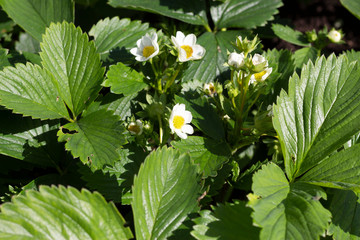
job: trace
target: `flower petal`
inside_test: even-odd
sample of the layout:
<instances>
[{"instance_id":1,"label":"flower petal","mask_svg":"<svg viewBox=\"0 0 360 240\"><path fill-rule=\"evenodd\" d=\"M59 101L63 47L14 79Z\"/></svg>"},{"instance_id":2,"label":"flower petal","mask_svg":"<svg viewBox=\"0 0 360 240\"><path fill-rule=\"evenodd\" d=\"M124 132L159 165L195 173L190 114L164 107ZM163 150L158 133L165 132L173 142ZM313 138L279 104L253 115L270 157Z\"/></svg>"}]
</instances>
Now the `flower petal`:
<instances>
[{"instance_id":1,"label":"flower petal","mask_svg":"<svg viewBox=\"0 0 360 240\"><path fill-rule=\"evenodd\" d=\"M200 59L204 56L206 52L205 48L201 47L203 46L198 45L194 45L193 48L193 58L196 59Z\"/></svg>"},{"instance_id":2,"label":"flower petal","mask_svg":"<svg viewBox=\"0 0 360 240\"><path fill-rule=\"evenodd\" d=\"M187 134L183 132L180 130L176 129L175 132L180 138L185 139L187 138Z\"/></svg>"},{"instance_id":3,"label":"flower petal","mask_svg":"<svg viewBox=\"0 0 360 240\"><path fill-rule=\"evenodd\" d=\"M181 31L177 31L176 34L176 38L179 44L182 45L183 41L184 43L185 36Z\"/></svg>"},{"instance_id":4,"label":"flower petal","mask_svg":"<svg viewBox=\"0 0 360 240\"><path fill-rule=\"evenodd\" d=\"M183 45L187 45L191 46L195 45L196 41L196 36L194 34L190 34L186 36L183 42Z\"/></svg>"},{"instance_id":5,"label":"flower petal","mask_svg":"<svg viewBox=\"0 0 360 240\"><path fill-rule=\"evenodd\" d=\"M181 129L181 131L187 134L193 134L194 132L194 130L192 126L188 124L185 124Z\"/></svg>"},{"instance_id":6,"label":"flower petal","mask_svg":"<svg viewBox=\"0 0 360 240\"><path fill-rule=\"evenodd\" d=\"M192 115L190 111L185 111L183 115L185 122L186 123L190 123L192 120Z\"/></svg>"}]
</instances>

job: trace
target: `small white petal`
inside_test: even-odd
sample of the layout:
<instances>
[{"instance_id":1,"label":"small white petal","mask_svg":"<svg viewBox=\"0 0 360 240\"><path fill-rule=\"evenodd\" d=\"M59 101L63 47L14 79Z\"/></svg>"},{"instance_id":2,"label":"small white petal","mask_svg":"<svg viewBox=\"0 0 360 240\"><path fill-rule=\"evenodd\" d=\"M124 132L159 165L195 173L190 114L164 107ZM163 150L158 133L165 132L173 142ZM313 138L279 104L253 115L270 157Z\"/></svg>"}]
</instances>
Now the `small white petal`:
<instances>
[{"instance_id":1,"label":"small white petal","mask_svg":"<svg viewBox=\"0 0 360 240\"><path fill-rule=\"evenodd\" d=\"M176 129L175 132L180 138L185 139L187 138L187 134L183 132L180 130Z\"/></svg>"},{"instance_id":2,"label":"small white petal","mask_svg":"<svg viewBox=\"0 0 360 240\"><path fill-rule=\"evenodd\" d=\"M197 45L195 45L191 48L193 48L193 58L196 60L200 59L204 56L206 51L205 48L201 47L203 46Z\"/></svg>"},{"instance_id":3,"label":"small white petal","mask_svg":"<svg viewBox=\"0 0 360 240\"><path fill-rule=\"evenodd\" d=\"M191 46L195 45L196 41L196 36L194 34L190 34L186 36L183 42L183 45L187 45Z\"/></svg>"},{"instance_id":4,"label":"small white petal","mask_svg":"<svg viewBox=\"0 0 360 240\"><path fill-rule=\"evenodd\" d=\"M190 123L192 120L192 115L190 111L184 111L183 118L184 116L185 123Z\"/></svg>"},{"instance_id":5,"label":"small white petal","mask_svg":"<svg viewBox=\"0 0 360 240\"><path fill-rule=\"evenodd\" d=\"M181 129L181 131L187 134L193 134L194 132L194 130L192 126L188 124L185 124Z\"/></svg>"},{"instance_id":6,"label":"small white petal","mask_svg":"<svg viewBox=\"0 0 360 240\"><path fill-rule=\"evenodd\" d=\"M176 34L176 38L179 43L183 43L185 38L184 32L183 34L181 31L177 31Z\"/></svg>"}]
</instances>

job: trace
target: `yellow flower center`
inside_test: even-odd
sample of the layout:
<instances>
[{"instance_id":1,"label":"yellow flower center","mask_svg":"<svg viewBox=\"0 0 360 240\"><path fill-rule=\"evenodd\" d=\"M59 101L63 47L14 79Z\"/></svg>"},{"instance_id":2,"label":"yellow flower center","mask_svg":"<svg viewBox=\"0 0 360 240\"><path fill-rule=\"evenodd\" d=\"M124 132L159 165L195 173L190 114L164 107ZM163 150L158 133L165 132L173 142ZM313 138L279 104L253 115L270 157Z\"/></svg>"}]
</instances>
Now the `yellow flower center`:
<instances>
[{"instance_id":1,"label":"yellow flower center","mask_svg":"<svg viewBox=\"0 0 360 240\"><path fill-rule=\"evenodd\" d=\"M181 129L185 122L185 119L181 116L175 115L177 116L174 116L173 120L173 124L176 129Z\"/></svg>"},{"instance_id":2,"label":"yellow flower center","mask_svg":"<svg viewBox=\"0 0 360 240\"><path fill-rule=\"evenodd\" d=\"M188 58L192 56L193 52L193 50L191 46L187 45L184 45L180 47L185 50L186 54L186 58Z\"/></svg>"},{"instance_id":3,"label":"yellow flower center","mask_svg":"<svg viewBox=\"0 0 360 240\"><path fill-rule=\"evenodd\" d=\"M261 81L263 76L267 73L266 72L264 69L264 71L257 73L254 74L254 76L257 81Z\"/></svg>"},{"instance_id":4,"label":"yellow flower center","mask_svg":"<svg viewBox=\"0 0 360 240\"><path fill-rule=\"evenodd\" d=\"M155 51L155 50L153 46L147 46L143 48L143 55L146 59L147 58L152 55Z\"/></svg>"}]
</instances>

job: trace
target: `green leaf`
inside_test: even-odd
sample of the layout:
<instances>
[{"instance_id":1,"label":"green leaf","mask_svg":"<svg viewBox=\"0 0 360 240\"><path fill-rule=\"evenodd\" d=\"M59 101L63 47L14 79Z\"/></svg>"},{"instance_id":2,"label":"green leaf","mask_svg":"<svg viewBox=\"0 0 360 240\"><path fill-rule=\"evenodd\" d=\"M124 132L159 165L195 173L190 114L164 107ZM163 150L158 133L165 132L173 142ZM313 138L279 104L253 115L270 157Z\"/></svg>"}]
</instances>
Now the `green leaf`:
<instances>
[{"instance_id":1,"label":"green leaf","mask_svg":"<svg viewBox=\"0 0 360 240\"><path fill-rule=\"evenodd\" d=\"M310 46L310 44L306 38L303 33L300 32L295 30L288 26L284 26L280 24L272 24L272 30L274 31L275 35L284 40L293 44L300 46Z\"/></svg>"},{"instance_id":2,"label":"green leaf","mask_svg":"<svg viewBox=\"0 0 360 240\"><path fill-rule=\"evenodd\" d=\"M0 48L0 69L1 71L4 67L8 66L12 66L11 65L8 58L8 50L6 49Z\"/></svg>"},{"instance_id":3,"label":"green leaf","mask_svg":"<svg viewBox=\"0 0 360 240\"><path fill-rule=\"evenodd\" d=\"M330 206L330 210L332 213L332 222L328 231L328 235L333 235L334 239L349 240L354 240L360 238L360 230L359 226L360 218L360 206L359 193L356 194L352 191L337 190L333 198Z\"/></svg>"},{"instance_id":4,"label":"green leaf","mask_svg":"<svg viewBox=\"0 0 360 240\"><path fill-rule=\"evenodd\" d=\"M198 93L193 94L187 91L186 95L179 96L175 96L175 103L182 103L186 105L186 110L191 112L193 118L191 123L193 124L205 134L216 140L220 140L225 138L225 134L222 121L216 112L212 105L211 106L206 97L200 97Z\"/></svg>"},{"instance_id":5,"label":"green leaf","mask_svg":"<svg viewBox=\"0 0 360 240\"><path fill-rule=\"evenodd\" d=\"M35 39L30 35L26 33L20 33L19 37L19 41L15 43L15 49L20 52L38 53L40 50L40 45L39 41Z\"/></svg>"},{"instance_id":6,"label":"green leaf","mask_svg":"<svg viewBox=\"0 0 360 240\"><path fill-rule=\"evenodd\" d=\"M196 207L199 189L199 185L197 184L196 167L191 163L189 155L180 153L170 148L163 147L151 153L145 160L144 165L141 166L137 177L135 177L133 191L133 201L132 205L137 239L165 239L183 222L186 217Z\"/></svg>"},{"instance_id":7,"label":"green leaf","mask_svg":"<svg viewBox=\"0 0 360 240\"><path fill-rule=\"evenodd\" d=\"M215 177L217 175L217 171L222 168L223 164L227 162L231 154L231 151L228 145L224 142L196 136L189 136L187 139L179 141L178 142L174 141L171 144L182 153L186 152L190 154L191 159L198 165L198 173L202 175L203 178L211 177Z\"/></svg>"},{"instance_id":8,"label":"green leaf","mask_svg":"<svg viewBox=\"0 0 360 240\"><path fill-rule=\"evenodd\" d=\"M65 118L69 119L69 115L65 105L58 91L55 87L52 81L53 77L50 72L41 68L36 65L28 64L26 65L18 64L17 63L16 68L8 67L0 71L0 104L14 111L16 113L20 113L26 116L32 116L33 118L48 119Z\"/></svg>"},{"instance_id":9,"label":"green leaf","mask_svg":"<svg viewBox=\"0 0 360 240\"><path fill-rule=\"evenodd\" d=\"M326 194L321 188L303 183L296 183L289 185L284 173L279 167L271 163L267 165L264 165L262 169L253 175L253 184L252 188L254 195L257 199L251 199L249 204L254 210L253 217L254 223L262 227L260 235L260 239L285 239L289 240L310 239L319 239L320 234L323 234L326 229L331 216L330 212L323 207L319 201L322 198L326 198Z\"/></svg>"},{"instance_id":10,"label":"green leaf","mask_svg":"<svg viewBox=\"0 0 360 240\"><path fill-rule=\"evenodd\" d=\"M112 65L107 73L107 78L102 85L106 87L111 87L111 92L118 94L124 94L125 96L134 94L144 89L148 85L144 81L144 76L131 68L124 65L124 64L120 62L116 65Z\"/></svg>"},{"instance_id":11,"label":"green leaf","mask_svg":"<svg viewBox=\"0 0 360 240\"><path fill-rule=\"evenodd\" d=\"M229 0L222 3L216 2L212 2L211 10L211 15L217 29L233 27L244 28L254 28L258 26L264 26L266 22L274 19L273 16L278 13L277 9L283 5L282 0L260 0L256 1L250 0Z\"/></svg>"},{"instance_id":12,"label":"green leaf","mask_svg":"<svg viewBox=\"0 0 360 240\"><path fill-rule=\"evenodd\" d=\"M72 0L45 0L47 1L39 0L0 0L0 4L1 6L11 18L27 32L40 42L42 38L42 35L47 27L49 27L52 22L60 22L64 21L73 22L74 20L74 4Z\"/></svg>"},{"instance_id":13,"label":"green leaf","mask_svg":"<svg viewBox=\"0 0 360 240\"><path fill-rule=\"evenodd\" d=\"M80 169L82 175L82 179L86 182L86 186L92 190L96 190L106 197L107 200L111 200L116 202L120 202L123 204L130 204L130 202L127 202L130 195L132 184L133 186L133 179L136 173L137 174L141 164L144 160L147 155L147 152L144 152L142 148L132 145L125 145L123 149L119 149L118 151L120 155L120 160L115 162L113 165L109 165L100 170L93 172L89 167L85 166Z\"/></svg>"},{"instance_id":14,"label":"green leaf","mask_svg":"<svg viewBox=\"0 0 360 240\"><path fill-rule=\"evenodd\" d=\"M344 56L337 58L333 54L327 59L324 57L319 58L314 65L310 62L302 69L301 78L295 73L290 80L288 94L283 91L278 99L277 104L273 107L274 112L273 125L279 136L280 141L285 161L285 167L286 173L290 180L297 176L299 176L319 163L333 151L337 149L350 139L350 137L360 130L360 126L354 123L360 120L360 69L357 63L349 63Z\"/></svg>"},{"instance_id":15,"label":"green leaf","mask_svg":"<svg viewBox=\"0 0 360 240\"><path fill-rule=\"evenodd\" d=\"M109 93L109 94L100 99L101 103L101 107L103 107L108 110L113 111L115 115L119 116L121 120L125 120L126 118L131 116L132 112L131 111L132 101L137 95L137 93L132 95L124 96Z\"/></svg>"},{"instance_id":16,"label":"green leaf","mask_svg":"<svg viewBox=\"0 0 360 240\"><path fill-rule=\"evenodd\" d=\"M360 20L360 2L356 0L340 0L341 4L356 17Z\"/></svg>"},{"instance_id":17,"label":"green leaf","mask_svg":"<svg viewBox=\"0 0 360 240\"><path fill-rule=\"evenodd\" d=\"M339 188L341 189L352 190L360 192L360 162L356 160L360 153L360 143L340 152L334 154L327 158L304 174L300 179L302 181L313 184L325 187Z\"/></svg>"},{"instance_id":18,"label":"green leaf","mask_svg":"<svg viewBox=\"0 0 360 240\"><path fill-rule=\"evenodd\" d=\"M235 49L231 42L235 42L237 36L246 36L250 34L248 31L237 31L231 30L229 31L213 33L207 32L200 36L197 42L206 49L206 54L202 59L189 63L189 67L185 71L182 77L182 81L185 82L194 79L200 80L203 83L207 83L215 81L216 78L224 80L228 77L227 76L226 71L230 70L223 65L228 60L227 51L231 52ZM230 71L227 75L230 76Z\"/></svg>"},{"instance_id":19,"label":"green leaf","mask_svg":"<svg viewBox=\"0 0 360 240\"><path fill-rule=\"evenodd\" d=\"M102 196L98 193L92 193L84 189L80 192L72 187L66 188L62 186L58 187L53 187L41 186L38 192L33 190L27 191L25 196L19 196L13 199L11 203L6 203L1 206L0 221L0 239L69 239L73 238L80 239L129 239L133 237L130 229L124 226L125 220L117 210L114 204L106 202Z\"/></svg>"},{"instance_id":20,"label":"green leaf","mask_svg":"<svg viewBox=\"0 0 360 240\"><path fill-rule=\"evenodd\" d=\"M76 27L71 23L53 24L46 30L41 47L42 51L40 54L44 67L50 71L55 77L54 82L61 96L76 118L86 107L86 105L91 103L97 96L101 88L101 84L103 80L104 70L101 66L99 54L96 53L96 49L93 42L89 42L87 35L82 33L81 29Z\"/></svg>"},{"instance_id":21,"label":"green leaf","mask_svg":"<svg viewBox=\"0 0 360 240\"><path fill-rule=\"evenodd\" d=\"M149 29L149 23L141 23L141 21L131 21L127 18L121 19L115 17L110 19L108 18L101 20L95 25L90 29L89 35L94 37L95 44L98 54L99 52L104 60L114 54L123 54L127 55L133 59L133 55L128 52L131 48L136 46L137 40L147 33L154 30Z\"/></svg>"},{"instance_id":22,"label":"green leaf","mask_svg":"<svg viewBox=\"0 0 360 240\"><path fill-rule=\"evenodd\" d=\"M305 63L306 64L310 60L314 63L317 57L317 51L315 48L311 47L305 47L294 52L294 55L293 55L295 63L295 67L299 69L301 69Z\"/></svg>"},{"instance_id":23,"label":"green leaf","mask_svg":"<svg viewBox=\"0 0 360 240\"><path fill-rule=\"evenodd\" d=\"M225 205L220 205L216 207L213 213L207 210L200 212L201 217L194 220L197 224L192 228L194 229L191 233L196 239L203 240L217 239L238 240L246 240L253 239L251 240L259 239L259 228L253 226L252 222L252 218L250 217L251 209L246 206L245 202L236 202L232 204L230 203L225 203Z\"/></svg>"},{"instance_id":24,"label":"green leaf","mask_svg":"<svg viewBox=\"0 0 360 240\"><path fill-rule=\"evenodd\" d=\"M205 0L200 0L194 1L190 0L174 1L150 0L109 0L109 4L113 7L129 8L130 9L145 11L158 14L177 19L184 22L197 25L207 25L206 9L206 5Z\"/></svg>"},{"instance_id":25,"label":"green leaf","mask_svg":"<svg viewBox=\"0 0 360 240\"><path fill-rule=\"evenodd\" d=\"M342 55L346 55L347 59L348 57L349 62L355 61L359 61L360 59L360 51L356 51L352 49L351 51L347 51L343 53L342 54Z\"/></svg>"},{"instance_id":26,"label":"green leaf","mask_svg":"<svg viewBox=\"0 0 360 240\"><path fill-rule=\"evenodd\" d=\"M269 67L272 67L272 72L268 79L266 79L267 87L269 89L269 93L264 96L265 100L263 104L267 106L276 102L276 99L280 93L282 89L287 89L288 87L289 77L294 73L295 67L292 53L288 50L282 49L279 51L275 49L265 51L264 57L269 61Z\"/></svg>"},{"instance_id":27,"label":"green leaf","mask_svg":"<svg viewBox=\"0 0 360 240\"><path fill-rule=\"evenodd\" d=\"M10 111L6 111L0 110L0 154L12 157L41 166L45 167L49 166L56 167L62 157L63 146L59 145L56 138L56 132L60 125L58 120L46 121L34 120L28 117L23 117L20 115L11 114Z\"/></svg>"},{"instance_id":28,"label":"green leaf","mask_svg":"<svg viewBox=\"0 0 360 240\"><path fill-rule=\"evenodd\" d=\"M96 168L102 168L102 166L106 164L113 165L115 161L119 160L119 155L116 150L126 142L124 134L125 129L117 116L113 115L112 112L101 109L84 115L79 121L66 124L67 125L62 126L58 133L58 141L66 141L65 147L68 151L69 149L74 157L79 157L83 163L89 163ZM67 128L66 132L63 131ZM73 134L72 131L76 131Z\"/></svg>"}]
</instances>

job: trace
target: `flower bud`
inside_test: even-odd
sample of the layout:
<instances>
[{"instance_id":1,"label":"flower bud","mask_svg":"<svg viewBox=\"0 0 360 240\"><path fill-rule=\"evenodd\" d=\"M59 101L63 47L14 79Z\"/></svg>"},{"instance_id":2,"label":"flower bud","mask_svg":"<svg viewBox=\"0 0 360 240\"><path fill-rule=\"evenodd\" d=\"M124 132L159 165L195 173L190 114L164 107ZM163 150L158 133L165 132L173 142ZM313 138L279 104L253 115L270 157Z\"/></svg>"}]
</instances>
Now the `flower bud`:
<instances>
[{"instance_id":1,"label":"flower bud","mask_svg":"<svg viewBox=\"0 0 360 240\"><path fill-rule=\"evenodd\" d=\"M334 29L332 29L328 34L327 36L331 42L335 43L339 43L341 41L342 37L341 31L338 31Z\"/></svg>"},{"instance_id":2,"label":"flower bud","mask_svg":"<svg viewBox=\"0 0 360 240\"><path fill-rule=\"evenodd\" d=\"M238 49L242 52L246 53L244 54L246 55L251 52L255 50L257 46L260 42L260 41L256 35L252 41L249 41L246 36L243 40L241 36L238 36L236 40L236 45Z\"/></svg>"},{"instance_id":3,"label":"flower bud","mask_svg":"<svg viewBox=\"0 0 360 240\"><path fill-rule=\"evenodd\" d=\"M263 56L259 54L255 54L252 58L252 66L251 70L256 73L262 72L263 71L267 68L268 64L268 61Z\"/></svg>"},{"instance_id":4,"label":"flower bud","mask_svg":"<svg viewBox=\"0 0 360 240\"><path fill-rule=\"evenodd\" d=\"M243 53L237 54L239 53L234 52L232 54L231 52L228 58L228 65L236 68L237 69L238 69L243 66L245 61L244 62L244 58L245 58Z\"/></svg>"}]
</instances>

